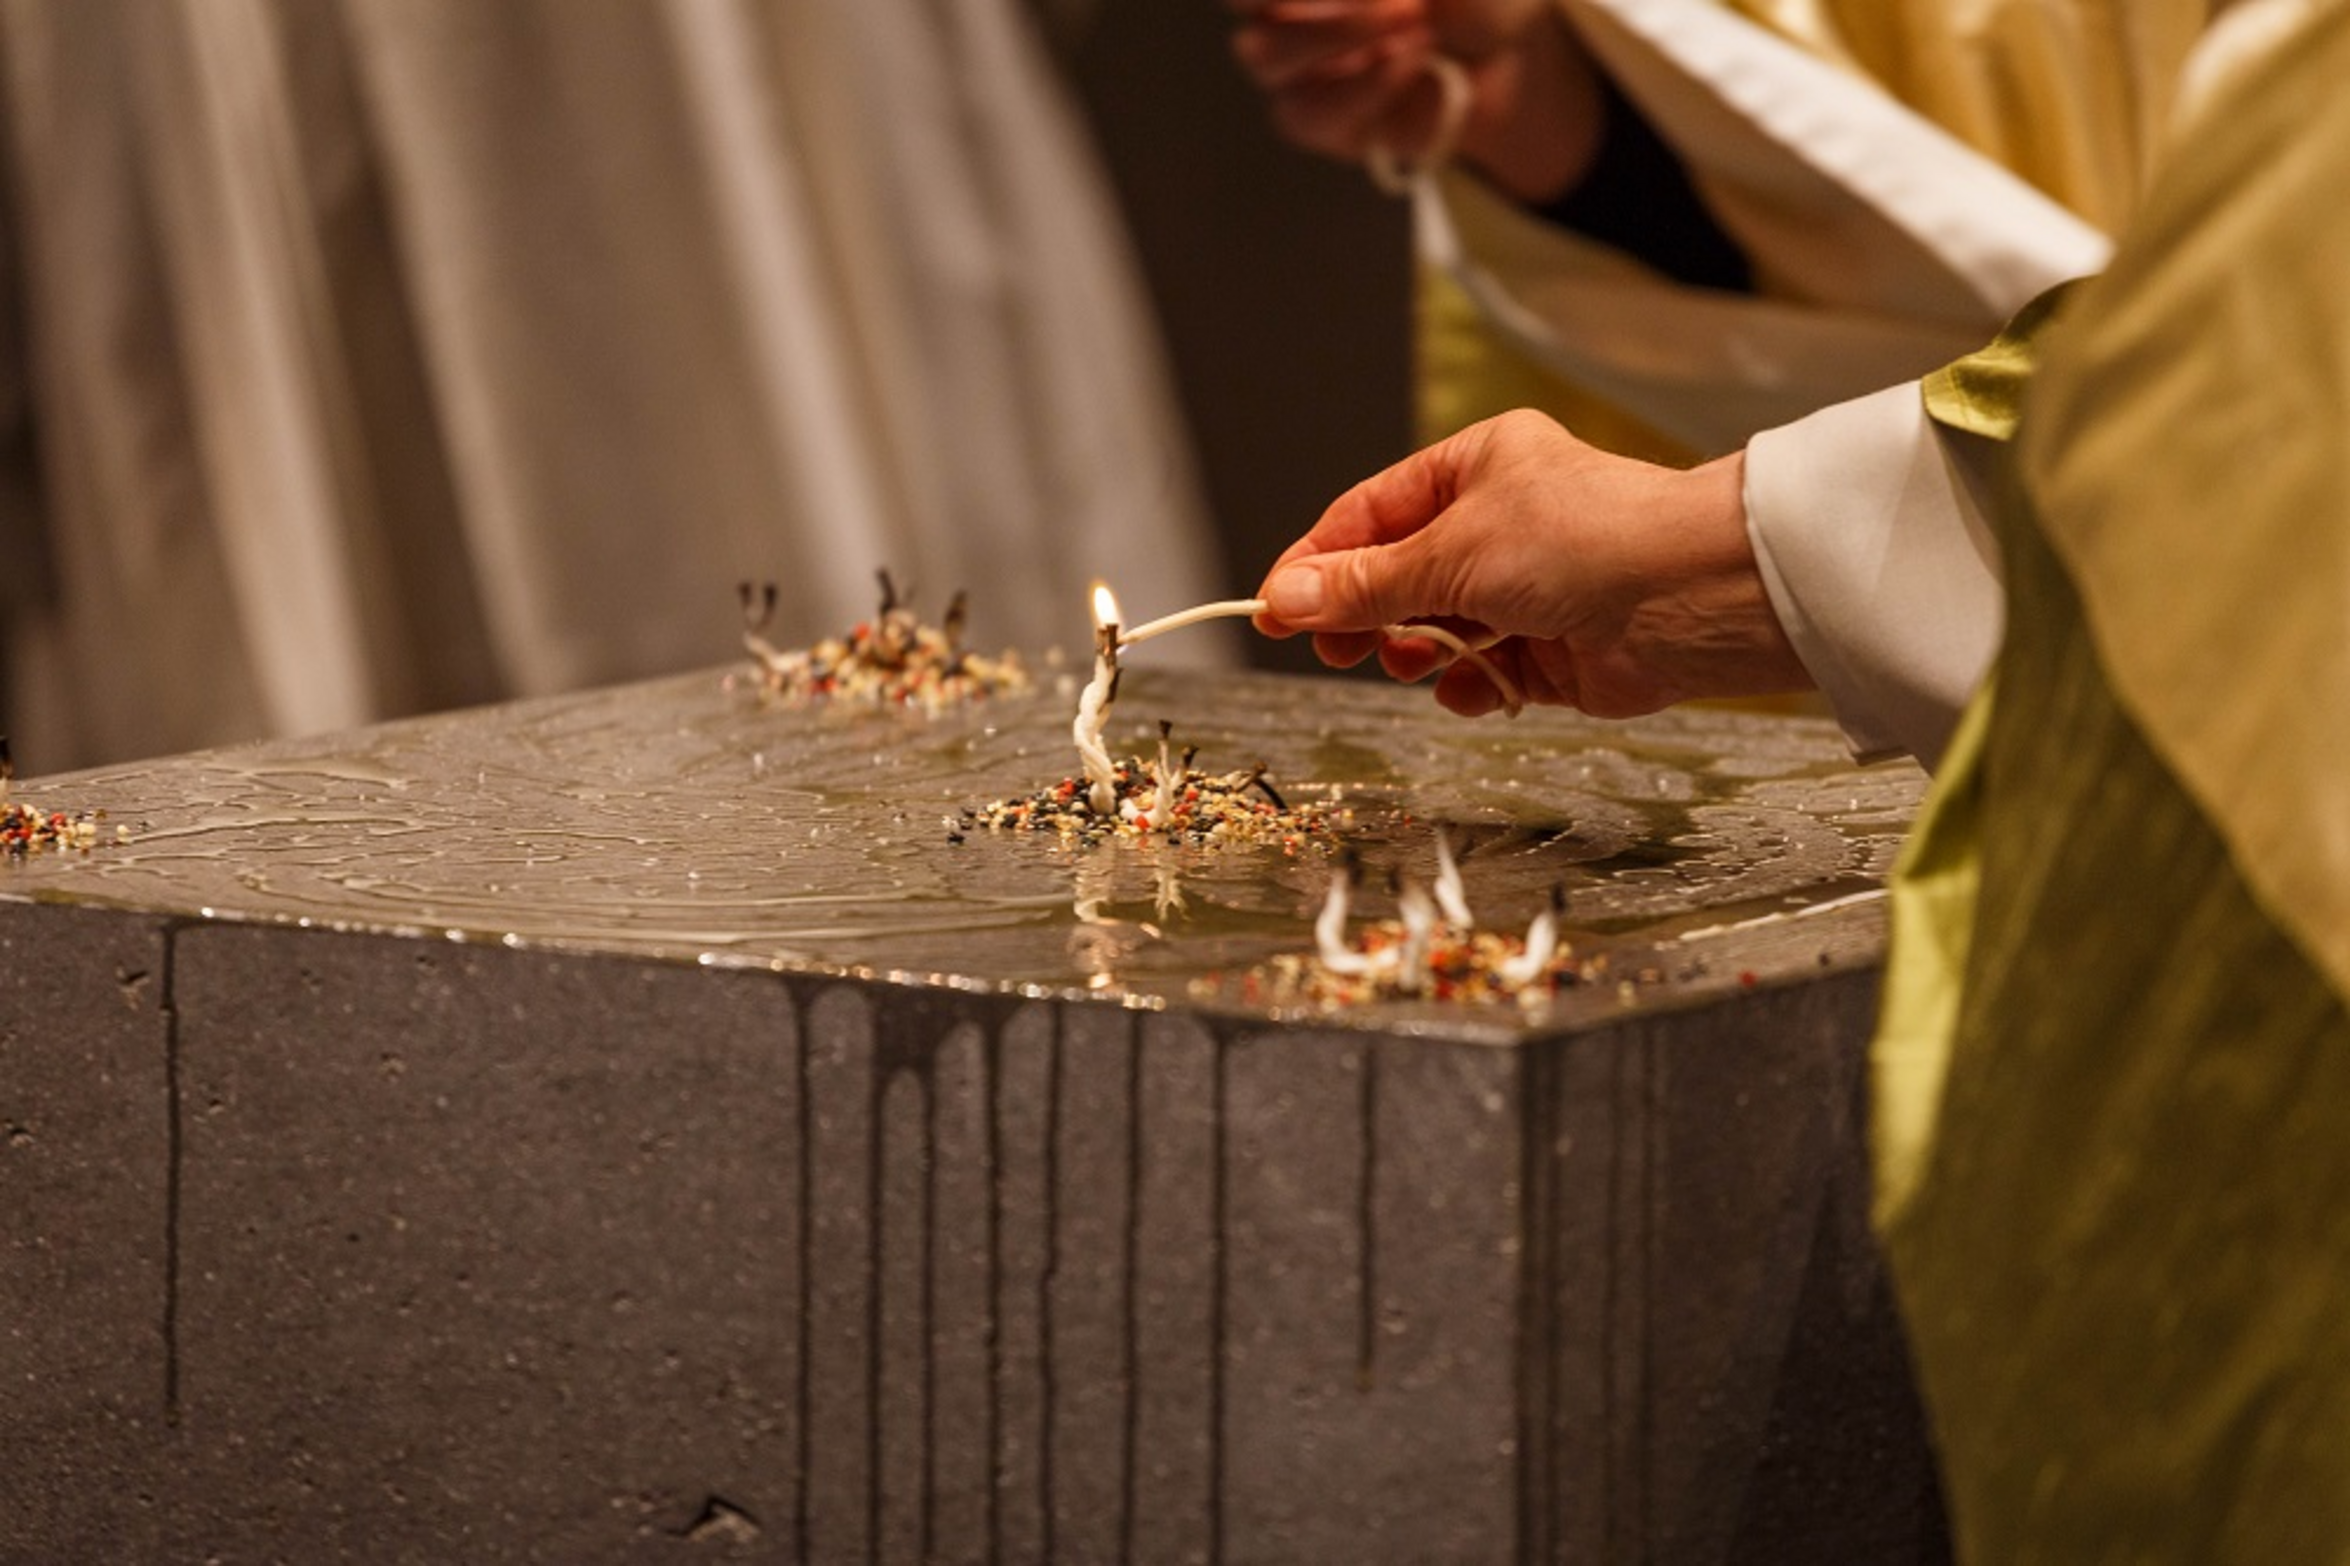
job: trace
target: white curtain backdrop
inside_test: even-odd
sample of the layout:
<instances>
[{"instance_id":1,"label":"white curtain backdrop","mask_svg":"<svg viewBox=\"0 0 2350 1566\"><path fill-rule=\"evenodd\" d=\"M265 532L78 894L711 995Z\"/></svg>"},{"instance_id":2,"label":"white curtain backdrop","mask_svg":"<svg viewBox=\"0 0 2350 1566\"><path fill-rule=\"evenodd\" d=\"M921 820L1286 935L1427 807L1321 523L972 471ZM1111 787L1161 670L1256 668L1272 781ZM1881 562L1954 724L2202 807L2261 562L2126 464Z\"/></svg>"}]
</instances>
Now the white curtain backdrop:
<instances>
[{"instance_id":1,"label":"white curtain backdrop","mask_svg":"<svg viewBox=\"0 0 2350 1566\"><path fill-rule=\"evenodd\" d=\"M0 724L32 773L715 663L732 653L736 579L780 581L779 636L811 641L868 612L884 565L934 613L968 586L978 642L1085 645L1087 579L1109 578L1136 619L1223 592L1160 354L1103 179L1019 0L0 0L9 321L0 337Z\"/></svg>"}]
</instances>

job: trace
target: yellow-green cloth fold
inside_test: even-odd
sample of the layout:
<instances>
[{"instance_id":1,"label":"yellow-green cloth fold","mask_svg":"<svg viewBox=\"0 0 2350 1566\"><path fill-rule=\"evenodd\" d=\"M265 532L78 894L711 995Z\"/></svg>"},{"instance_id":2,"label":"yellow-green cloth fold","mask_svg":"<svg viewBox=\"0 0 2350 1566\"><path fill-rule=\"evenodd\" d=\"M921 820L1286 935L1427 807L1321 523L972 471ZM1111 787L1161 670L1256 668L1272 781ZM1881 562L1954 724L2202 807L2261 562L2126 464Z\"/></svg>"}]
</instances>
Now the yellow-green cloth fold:
<instances>
[{"instance_id":1,"label":"yellow-green cloth fold","mask_svg":"<svg viewBox=\"0 0 2350 1566\"><path fill-rule=\"evenodd\" d=\"M1897 1027L1879 1053L1880 1135L1901 1135L1904 1077L1931 1087L1932 1140L1914 1145L1885 1232L1941 1455L1961 1559L1984 1566L2107 1561L2182 1566L2241 1561L2283 1566L2350 1560L2350 1493L2340 1466L2350 1447L2350 1021L2338 996L2251 894L2212 823L2114 698L2061 565L2026 526L2007 539L2012 625L1978 752L1954 794L1975 834L1923 839L1897 944L1915 950L1938 873L1980 874L1975 917L1957 944L1962 971L1948 1056L1912 1061ZM1911 994L1949 1006L1947 987Z\"/></svg>"},{"instance_id":2,"label":"yellow-green cloth fold","mask_svg":"<svg viewBox=\"0 0 2350 1566\"><path fill-rule=\"evenodd\" d=\"M1814 52L1878 81L1904 104L2102 228L2118 227L2134 208L2168 119L2181 63L2216 7L2206 0L1733 0L1730 8Z\"/></svg>"},{"instance_id":3,"label":"yellow-green cloth fold","mask_svg":"<svg viewBox=\"0 0 2350 1566\"><path fill-rule=\"evenodd\" d=\"M2340 990L2350 992L2350 525L2350 90L2350 10L2334 3L2202 116L2115 264L2065 313L2065 354L2036 389L2021 458L2056 551L2080 584L2086 613L2118 694L2221 831L2252 886Z\"/></svg>"},{"instance_id":4,"label":"yellow-green cloth fold","mask_svg":"<svg viewBox=\"0 0 2350 1566\"><path fill-rule=\"evenodd\" d=\"M2031 387L2000 516L2010 614L2002 652L1903 864L1877 1085L1885 1232L1936 1430L1961 1558L1985 1566L2086 1562L2311 1566L2350 1555L2350 748L2350 185L2350 10L2336 3L2209 112L2108 273L2070 302ZM1995 434L2022 381L1995 375L1957 402L1961 427Z\"/></svg>"},{"instance_id":5,"label":"yellow-green cloth fold","mask_svg":"<svg viewBox=\"0 0 2350 1566\"><path fill-rule=\"evenodd\" d=\"M2051 288L2022 308L1989 345L1931 374L1921 384L1927 414L1943 427L2001 442L2012 440L2020 426L2025 396L2045 345L2044 339L2066 299L2078 289L2078 282Z\"/></svg>"},{"instance_id":6,"label":"yellow-green cloth fold","mask_svg":"<svg viewBox=\"0 0 2350 1566\"><path fill-rule=\"evenodd\" d=\"M1878 1025L1871 1051L1874 1210L1880 1227L1892 1221L1916 1186L1928 1157L1949 1066L1979 891L1980 756L1995 696L1995 678L1987 678L1964 713L1894 871L1890 887L1893 931Z\"/></svg>"}]
</instances>

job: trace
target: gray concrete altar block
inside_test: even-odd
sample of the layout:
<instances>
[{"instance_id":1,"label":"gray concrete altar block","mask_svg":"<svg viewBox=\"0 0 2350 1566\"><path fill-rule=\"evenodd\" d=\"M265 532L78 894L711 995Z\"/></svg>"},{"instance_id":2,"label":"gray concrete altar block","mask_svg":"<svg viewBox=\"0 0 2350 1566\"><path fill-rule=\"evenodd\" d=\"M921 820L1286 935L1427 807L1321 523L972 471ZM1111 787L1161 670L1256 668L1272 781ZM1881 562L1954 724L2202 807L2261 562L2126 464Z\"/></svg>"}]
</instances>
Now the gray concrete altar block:
<instances>
[{"instance_id":1,"label":"gray concrete altar block","mask_svg":"<svg viewBox=\"0 0 2350 1566\"><path fill-rule=\"evenodd\" d=\"M801 1293L791 1152L797 1132L798 1038L773 984L736 976L372 937L224 926L180 930L174 939L181 1133L177 1425L166 1459L182 1471L180 1538L263 1541L286 1559L470 1558L589 1559L616 1539L685 1532L714 1497L740 1506L790 1469L796 1340L775 1327Z\"/></svg>"},{"instance_id":2,"label":"gray concrete altar block","mask_svg":"<svg viewBox=\"0 0 2350 1566\"><path fill-rule=\"evenodd\" d=\"M1644 1019L1585 1036L1535 1068L1529 1230L1543 1250L1530 1268L1535 1373L1546 1360L1550 1383L1534 1401L1544 1421L1530 1432L1546 1508L1528 1518L1533 1556L1569 1560L1934 1560L1942 1548L1939 1517L1903 1348L1868 1229L1860 1056L1836 1046L1873 1016L1874 979L1849 973L1813 986L1760 993L1715 1019Z\"/></svg>"},{"instance_id":3,"label":"gray concrete altar block","mask_svg":"<svg viewBox=\"0 0 2350 1566\"><path fill-rule=\"evenodd\" d=\"M163 1392L169 1379L171 1184L167 1019L159 1005L166 954L157 921L36 905L0 922L0 972L8 975L0 1008L0 1477L0 1559L154 1559L165 1493L149 1462L165 1422Z\"/></svg>"},{"instance_id":4,"label":"gray concrete altar block","mask_svg":"<svg viewBox=\"0 0 2350 1566\"><path fill-rule=\"evenodd\" d=\"M1303 930L1324 870L1282 857L1193 863L1195 913L1147 916L1151 867L1029 843L944 841L950 806L1063 767L1057 707L961 726L836 725L744 707L711 678L90 774L41 785L135 825L129 844L0 866L0 1560L1298 1562L1936 1562L1944 1558L1924 1432L1868 1223L1861 1067L1881 929L1871 887L1915 782L1851 770L1819 728L1722 717L1618 728L1532 717L1498 742L1573 782L1530 802L1446 760L1485 753L1383 692L1311 695L1337 727L1211 717L1295 781L1322 764L1378 774L1356 736L1378 733L1415 816L1464 821L1473 893L1514 913L1563 876L1580 933L1621 957L1619 975L1534 1014L1279 1015L1232 1001L1222 979ZM1371 827L1373 849L1419 864L1421 827ZM1230 682L1272 709L1286 683Z\"/></svg>"}]
</instances>

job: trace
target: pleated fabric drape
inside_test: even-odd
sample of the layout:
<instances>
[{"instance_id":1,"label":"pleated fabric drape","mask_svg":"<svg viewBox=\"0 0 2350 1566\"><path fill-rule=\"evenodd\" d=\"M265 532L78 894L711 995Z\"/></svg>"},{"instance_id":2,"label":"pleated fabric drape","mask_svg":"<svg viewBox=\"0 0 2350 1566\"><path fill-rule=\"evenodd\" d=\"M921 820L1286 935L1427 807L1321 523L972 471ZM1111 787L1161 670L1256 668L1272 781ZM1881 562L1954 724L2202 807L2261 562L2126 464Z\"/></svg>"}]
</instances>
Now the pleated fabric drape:
<instances>
[{"instance_id":1,"label":"pleated fabric drape","mask_svg":"<svg viewBox=\"0 0 2350 1566\"><path fill-rule=\"evenodd\" d=\"M717 663L732 652L736 579L780 582L779 635L813 640L870 611L884 565L935 611L968 586L977 641L1084 644L1087 579L1113 579L1139 615L1216 594L1218 570L1158 344L1101 171L1019 0L498 0L3 0L0 9L9 315L0 343L0 670L20 764L36 772Z\"/></svg>"}]
</instances>

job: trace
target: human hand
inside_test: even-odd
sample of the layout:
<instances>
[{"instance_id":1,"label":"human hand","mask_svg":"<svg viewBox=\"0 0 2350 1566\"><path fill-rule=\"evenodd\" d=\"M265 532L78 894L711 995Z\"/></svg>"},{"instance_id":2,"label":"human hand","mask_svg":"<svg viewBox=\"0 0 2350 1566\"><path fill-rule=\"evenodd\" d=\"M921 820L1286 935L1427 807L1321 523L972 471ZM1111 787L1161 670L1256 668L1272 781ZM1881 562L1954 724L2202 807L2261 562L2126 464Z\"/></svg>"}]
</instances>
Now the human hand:
<instances>
[{"instance_id":1,"label":"human hand","mask_svg":"<svg viewBox=\"0 0 2350 1566\"><path fill-rule=\"evenodd\" d=\"M1742 454L1684 472L1613 456L1583 443L1541 414L1521 410L1475 425L1354 486L1275 562L1258 593L1269 602L1257 628L1276 638L1309 631L1324 662L1347 667L1376 652L1389 675L1410 682L1447 663L1444 651L1426 641L1384 638L1379 626L1432 619L1479 645L1531 701L1571 706L1601 717L1633 717L1689 698L1795 691L1813 685L1771 609L1745 528ZM1438 678L1436 699L1456 713L1475 717L1504 704L1493 683L1470 663L1454 662Z\"/></svg>"},{"instance_id":2,"label":"human hand","mask_svg":"<svg viewBox=\"0 0 2350 1566\"><path fill-rule=\"evenodd\" d=\"M1440 134L1444 95L1431 66L1440 55L1464 67L1468 93L1454 149L1512 196L1542 202L1562 194L1579 178L1600 138L1602 111L1595 70L1572 31L1548 0L1230 0L1240 20L1232 39L1235 57L1266 95L1276 130L1299 147L1346 161L1363 161L1379 148L1409 164L1425 161Z\"/></svg>"},{"instance_id":3,"label":"human hand","mask_svg":"<svg viewBox=\"0 0 2350 1566\"><path fill-rule=\"evenodd\" d=\"M1428 64L1438 51L1429 0L1233 0L1238 19L1231 46L1243 70L1266 95L1275 128L1296 146L1344 161L1361 161L1377 146L1416 152L1434 136L1440 105Z\"/></svg>"}]
</instances>

